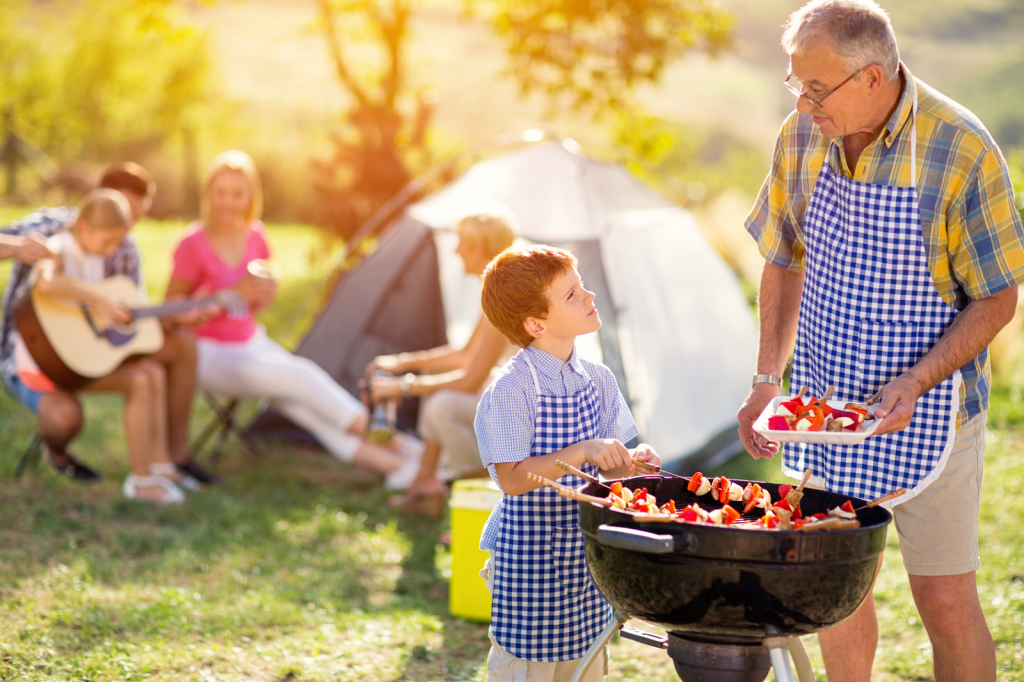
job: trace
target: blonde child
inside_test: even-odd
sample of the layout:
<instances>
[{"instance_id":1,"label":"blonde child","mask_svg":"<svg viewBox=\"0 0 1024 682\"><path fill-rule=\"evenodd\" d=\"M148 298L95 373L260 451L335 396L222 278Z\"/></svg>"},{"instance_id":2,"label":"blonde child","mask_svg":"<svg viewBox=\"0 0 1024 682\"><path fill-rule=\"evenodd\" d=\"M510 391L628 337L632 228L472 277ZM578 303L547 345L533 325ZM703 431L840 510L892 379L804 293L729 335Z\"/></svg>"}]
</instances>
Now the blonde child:
<instances>
[{"instance_id":1,"label":"blonde child","mask_svg":"<svg viewBox=\"0 0 1024 682\"><path fill-rule=\"evenodd\" d=\"M638 430L609 368L577 357L575 337L599 330L601 322L593 293L585 289L571 252L540 245L504 251L487 266L483 276L482 307L490 322L521 350L503 367L501 376L485 390L477 410L475 425L482 462L505 494L485 524L480 547L491 554L485 572L492 592L491 645L488 661L488 681L521 680L551 682L569 678L612 614L589 574L577 503L529 480L528 472L574 485L575 481L554 464L558 459L595 476L599 470L607 477L629 476L635 460L660 464L660 459L647 444L630 451L623 444L637 436ZM584 680L597 681L606 675L607 655L591 666Z\"/></svg>"},{"instance_id":2,"label":"blonde child","mask_svg":"<svg viewBox=\"0 0 1024 682\"><path fill-rule=\"evenodd\" d=\"M80 283L98 283L104 280L104 258L115 252L126 236L133 222L131 208L125 196L115 190L101 189L86 195L70 228L49 238L46 246L53 255L38 261L32 274L32 287L45 295L82 302L98 322L131 323L131 313L119 302L95 293ZM129 498L162 503L179 503L185 498L176 482L191 487L199 487L194 479L179 472L169 458L168 444L166 374L163 365L144 356L127 360L107 376L92 381L81 390L88 392L117 392L125 396L124 425L132 471L122 485L123 494ZM38 368L19 334L15 339L14 356L19 379L32 389L44 392L54 390L54 385Z\"/></svg>"}]
</instances>

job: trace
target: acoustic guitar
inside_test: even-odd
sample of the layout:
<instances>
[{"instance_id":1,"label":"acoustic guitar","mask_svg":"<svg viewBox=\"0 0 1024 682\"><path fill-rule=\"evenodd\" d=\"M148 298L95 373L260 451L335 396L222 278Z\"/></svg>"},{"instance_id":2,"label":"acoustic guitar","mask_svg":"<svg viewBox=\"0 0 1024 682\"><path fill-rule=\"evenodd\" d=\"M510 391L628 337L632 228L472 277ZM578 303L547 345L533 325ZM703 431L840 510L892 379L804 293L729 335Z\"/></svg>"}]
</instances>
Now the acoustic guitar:
<instances>
[{"instance_id":1,"label":"acoustic guitar","mask_svg":"<svg viewBox=\"0 0 1024 682\"><path fill-rule=\"evenodd\" d=\"M245 302L232 290L223 290L209 297L170 302L152 306L145 305L134 282L129 278L118 274L97 284L76 282L80 286L121 303L133 314L133 320L129 325L102 324L82 302L48 296L33 289L14 306L14 318L19 332L29 352L42 372L56 384L66 389L75 390L98 378L108 375L129 357L154 353L163 346L164 336L158 319L179 314L213 303L218 304L232 316L245 315Z\"/></svg>"}]
</instances>

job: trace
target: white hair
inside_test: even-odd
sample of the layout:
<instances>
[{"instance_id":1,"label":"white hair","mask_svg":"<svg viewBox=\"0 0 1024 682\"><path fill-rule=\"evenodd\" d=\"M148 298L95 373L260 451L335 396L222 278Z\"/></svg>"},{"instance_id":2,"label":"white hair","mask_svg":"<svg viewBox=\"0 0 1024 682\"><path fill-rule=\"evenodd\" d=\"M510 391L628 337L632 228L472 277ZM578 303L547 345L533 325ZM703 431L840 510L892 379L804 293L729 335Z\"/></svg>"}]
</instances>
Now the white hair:
<instances>
[{"instance_id":1,"label":"white hair","mask_svg":"<svg viewBox=\"0 0 1024 682\"><path fill-rule=\"evenodd\" d=\"M820 41L832 45L850 73L875 63L881 67L888 82L899 78L899 55L895 35L888 15L874 0L812 0L791 15L783 26L784 31L781 43L786 53L790 55Z\"/></svg>"}]
</instances>

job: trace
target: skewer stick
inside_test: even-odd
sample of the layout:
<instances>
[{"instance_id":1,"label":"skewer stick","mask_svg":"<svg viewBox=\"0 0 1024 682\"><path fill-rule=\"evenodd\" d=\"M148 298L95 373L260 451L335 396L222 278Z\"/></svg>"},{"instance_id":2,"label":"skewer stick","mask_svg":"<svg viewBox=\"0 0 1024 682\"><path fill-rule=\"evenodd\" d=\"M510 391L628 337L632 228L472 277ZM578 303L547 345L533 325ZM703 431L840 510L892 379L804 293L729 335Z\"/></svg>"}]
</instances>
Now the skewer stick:
<instances>
[{"instance_id":1,"label":"skewer stick","mask_svg":"<svg viewBox=\"0 0 1024 682\"><path fill-rule=\"evenodd\" d=\"M556 460L554 463L557 467L580 478L585 481L592 484L600 484L599 479L584 472L560 460Z\"/></svg>"},{"instance_id":2,"label":"skewer stick","mask_svg":"<svg viewBox=\"0 0 1024 682\"><path fill-rule=\"evenodd\" d=\"M805 385L801 387L796 397L798 399L802 399L807 392L809 387Z\"/></svg>"},{"instance_id":3,"label":"skewer stick","mask_svg":"<svg viewBox=\"0 0 1024 682\"><path fill-rule=\"evenodd\" d=\"M581 502L587 502L604 507L609 507L613 504L610 499L593 496L582 493L573 488L559 484L559 483L533 473L528 473L527 478L532 482L539 483L547 487L550 487L558 491L560 495Z\"/></svg>"},{"instance_id":4,"label":"skewer stick","mask_svg":"<svg viewBox=\"0 0 1024 682\"><path fill-rule=\"evenodd\" d=\"M827 403L827 402L833 393L835 389L835 385L830 385L820 400L821 403Z\"/></svg>"},{"instance_id":5,"label":"skewer stick","mask_svg":"<svg viewBox=\"0 0 1024 682\"><path fill-rule=\"evenodd\" d=\"M906 489L902 487L885 495L870 501L866 503L863 507L859 507L858 509L868 508L872 508L906 493Z\"/></svg>"},{"instance_id":6,"label":"skewer stick","mask_svg":"<svg viewBox=\"0 0 1024 682\"><path fill-rule=\"evenodd\" d=\"M860 528L860 522L855 519L845 519L833 517L828 519L803 525L799 530L804 531L829 530L846 529L851 529Z\"/></svg>"},{"instance_id":7,"label":"skewer stick","mask_svg":"<svg viewBox=\"0 0 1024 682\"><path fill-rule=\"evenodd\" d=\"M867 400L866 403L868 406L872 405L880 398L882 393L884 389L884 385L883 387L879 389L876 393Z\"/></svg>"},{"instance_id":8,"label":"skewer stick","mask_svg":"<svg viewBox=\"0 0 1024 682\"><path fill-rule=\"evenodd\" d=\"M801 501L804 494L803 490L812 475L812 470L807 468L800 483L795 489L791 490L785 498L793 509L795 510Z\"/></svg>"},{"instance_id":9,"label":"skewer stick","mask_svg":"<svg viewBox=\"0 0 1024 682\"><path fill-rule=\"evenodd\" d=\"M801 481L796 490L801 493L812 475L812 469L808 468L805 472Z\"/></svg>"}]
</instances>

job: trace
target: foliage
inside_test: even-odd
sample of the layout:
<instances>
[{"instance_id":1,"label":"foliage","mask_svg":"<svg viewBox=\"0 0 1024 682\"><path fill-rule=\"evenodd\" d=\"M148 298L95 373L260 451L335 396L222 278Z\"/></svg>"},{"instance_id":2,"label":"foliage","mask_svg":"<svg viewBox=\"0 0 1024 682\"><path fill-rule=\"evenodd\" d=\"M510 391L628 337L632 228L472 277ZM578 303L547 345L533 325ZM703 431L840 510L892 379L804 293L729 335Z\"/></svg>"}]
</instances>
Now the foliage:
<instances>
[{"instance_id":1,"label":"foliage","mask_svg":"<svg viewBox=\"0 0 1024 682\"><path fill-rule=\"evenodd\" d=\"M634 174L670 195L679 204L693 206L709 201L732 189L751 195L756 194L764 177L764 169L768 162L762 151L743 140L727 129L666 121L637 109L631 109L616 114L613 119L612 134L615 143L629 150L631 161L628 166Z\"/></svg>"},{"instance_id":2,"label":"foliage","mask_svg":"<svg viewBox=\"0 0 1024 682\"><path fill-rule=\"evenodd\" d=\"M88 0L65 8L69 10L25 17L26 3L21 0L6 0L0 7L0 55L6 67L0 71L0 99L12 113L14 129L60 159L73 158L98 161L138 156L141 152L157 148L180 131L194 124L204 105L210 60L204 36L179 18L179 9L172 3L153 0Z\"/></svg>"},{"instance_id":3,"label":"foliage","mask_svg":"<svg viewBox=\"0 0 1024 682\"><path fill-rule=\"evenodd\" d=\"M588 109L599 114L620 108L627 103L630 90L640 84L657 82L667 64L691 50L703 50L713 55L730 45L733 17L713 0L466 0L470 9L484 4L490 12L494 27L504 41L511 60L509 71L525 94L540 92L555 101L564 96L578 109Z\"/></svg>"},{"instance_id":4,"label":"foliage","mask_svg":"<svg viewBox=\"0 0 1024 682\"><path fill-rule=\"evenodd\" d=\"M342 126L332 134L330 157L314 160L315 186L321 200L317 221L346 239L432 161L428 136L434 105L429 95L410 84L407 51L415 0L316 0L320 15L318 27L324 34L339 82L353 101L344 115ZM359 57L353 56L353 45L361 49Z\"/></svg>"}]
</instances>

